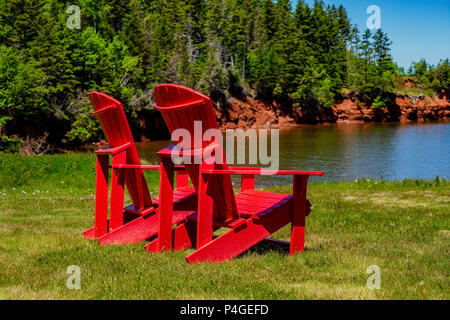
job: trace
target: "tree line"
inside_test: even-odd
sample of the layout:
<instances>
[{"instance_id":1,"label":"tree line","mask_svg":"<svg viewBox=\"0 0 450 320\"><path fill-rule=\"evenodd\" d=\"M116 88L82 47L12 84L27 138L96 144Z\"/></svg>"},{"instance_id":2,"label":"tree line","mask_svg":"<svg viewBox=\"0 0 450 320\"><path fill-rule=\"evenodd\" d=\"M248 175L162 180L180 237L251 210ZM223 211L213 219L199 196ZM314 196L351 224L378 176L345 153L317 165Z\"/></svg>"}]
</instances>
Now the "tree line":
<instances>
[{"instance_id":1,"label":"tree line","mask_svg":"<svg viewBox=\"0 0 450 320\"><path fill-rule=\"evenodd\" d=\"M449 90L449 70L448 59L433 67L424 61L415 64L406 72L395 64L390 53L391 40L382 30L360 30L351 24L344 6L325 5L322 1L317 1L310 7L300 0L294 9L289 0L81 0L77 1L37 0L0 0L0 150L14 151L29 139L39 137L44 145L79 145L98 140L102 135L97 121L92 115L87 92L94 90L112 95L123 102L127 114L133 118L140 110L151 107L153 86L165 82L179 83L208 94L224 109L229 95L252 96L264 99L277 99L312 112L318 108L331 107L347 90L375 108L390 104L397 80L408 75L416 78L426 91ZM67 10L70 5L79 5L81 28L69 29L67 21L71 17Z\"/></svg>"}]
</instances>

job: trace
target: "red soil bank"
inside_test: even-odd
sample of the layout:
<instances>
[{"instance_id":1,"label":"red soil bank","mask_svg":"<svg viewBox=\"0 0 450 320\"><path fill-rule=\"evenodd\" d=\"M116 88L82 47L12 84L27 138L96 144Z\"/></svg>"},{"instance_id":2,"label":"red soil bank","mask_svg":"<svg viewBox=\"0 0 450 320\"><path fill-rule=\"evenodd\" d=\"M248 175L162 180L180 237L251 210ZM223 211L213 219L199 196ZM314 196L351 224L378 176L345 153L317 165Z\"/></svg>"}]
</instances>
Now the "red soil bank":
<instances>
[{"instance_id":1,"label":"red soil bank","mask_svg":"<svg viewBox=\"0 0 450 320\"><path fill-rule=\"evenodd\" d=\"M398 95L395 100L395 104L388 107L378 108L373 108L351 98L346 98L330 108L320 108L314 112L304 112L302 108L285 106L275 102L263 102L259 100L248 98L244 101L234 98L229 98L229 106L222 111L219 107L216 111L222 129L233 128L280 128L304 124L330 123L343 122L347 123L388 122L430 121L450 118L450 99L442 93L440 97L414 96L404 96Z\"/></svg>"}]
</instances>

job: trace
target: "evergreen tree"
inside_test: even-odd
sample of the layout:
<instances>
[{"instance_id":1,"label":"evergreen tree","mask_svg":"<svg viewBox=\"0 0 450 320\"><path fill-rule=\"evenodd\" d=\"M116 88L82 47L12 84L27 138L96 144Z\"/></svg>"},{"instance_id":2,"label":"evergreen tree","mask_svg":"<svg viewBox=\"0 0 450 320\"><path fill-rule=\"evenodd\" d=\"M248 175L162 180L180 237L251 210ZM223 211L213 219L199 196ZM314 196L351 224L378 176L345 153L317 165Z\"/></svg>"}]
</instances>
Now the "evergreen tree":
<instances>
[{"instance_id":1,"label":"evergreen tree","mask_svg":"<svg viewBox=\"0 0 450 320\"><path fill-rule=\"evenodd\" d=\"M368 29L366 29L366 30L362 36L359 49L360 54L363 60L363 70L364 82L368 82L369 77L370 67L372 65L373 59L373 50L371 41L372 37L372 32Z\"/></svg>"},{"instance_id":2,"label":"evergreen tree","mask_svg":"<svg viewBox=\"0 0 450 320\"><path fill-rule=\"evenodd\" d=\"M133 118L138 111L152 105L152 89L157 83L172 82L188 86L211 95L225 109L229 94L250 94L271 99L282 99L314 112L317 107L330 107L346 88L375 107L389 105L394 90L393 77L402 77L401 70L394 64L390 53L391 41L381 29L372 34L368 29L362 34L350 23L344 6L325 5L324 1L316 1L311 7L299 0L293 12L290 0L115 0L111 1L99 0L60 1L54 0L0 0L0 149L13 150L27 137L48 136L47 143L58 145L63 142L74 145L98 140L101 135L98 122L92 114L87 92L93 90L105 92L122 101L127 115ZM409 76L415 78L421 89L431 94L436 90L441 94L449 91L449 66L448 59L434 67L422 60L410 67ZM69 15L65 9L75 3L81 8L81 29L68 29L66 22Z\"/></svg>"}]
</instances>

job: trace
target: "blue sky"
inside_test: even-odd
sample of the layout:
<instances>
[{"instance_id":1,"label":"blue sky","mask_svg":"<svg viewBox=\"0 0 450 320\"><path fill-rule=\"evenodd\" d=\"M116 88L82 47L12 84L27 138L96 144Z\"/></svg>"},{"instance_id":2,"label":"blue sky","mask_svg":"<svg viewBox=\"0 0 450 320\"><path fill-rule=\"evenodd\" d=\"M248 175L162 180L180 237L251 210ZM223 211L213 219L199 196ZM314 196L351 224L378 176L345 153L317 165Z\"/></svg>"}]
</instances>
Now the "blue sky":
<instances>
[{"instance_id":1,"label":"blue sky","mask_svg":"<svg viewBox=\"0 0 450 320\"><path fill-rule=\"evenodd\" d=\"M359 29L362 30L366 28L366 22L369 16L366 12L368 6L373 5L379 6L381 10L381 29L388 34L389 38L393 41L392 50L392 54L395 61L401 66L407 69L412 62L425 58L429 63L436 64L442 59L450 58L450 0L373 0L369 1L365 0L324 0L325 4L343 5L346 9L353 24L357 24ZM312 6L315 0L304 0L308 5ZM297 0L292 0L294 10L297 4Z\"/></svg>"}]
</instances>

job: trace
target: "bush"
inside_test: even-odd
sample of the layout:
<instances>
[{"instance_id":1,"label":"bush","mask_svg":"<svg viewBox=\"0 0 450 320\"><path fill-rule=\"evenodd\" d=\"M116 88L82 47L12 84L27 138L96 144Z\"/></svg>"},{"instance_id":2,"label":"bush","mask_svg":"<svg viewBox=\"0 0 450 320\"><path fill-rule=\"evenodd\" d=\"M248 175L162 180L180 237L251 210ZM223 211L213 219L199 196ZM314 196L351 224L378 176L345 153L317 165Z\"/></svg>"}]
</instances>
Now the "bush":
<instances>
[{"instance_id":1,"label":"bush","mask_svg":"<svg viewBox=\"0 0 450 320\"><path fill-rule=\"evenodd\" d=\"M9 137L5 135L4 135L0 137L0 151L8 153L13 153L18 151L23 142L24 141L11 137Z\"/></svg>"}]
</instances>

